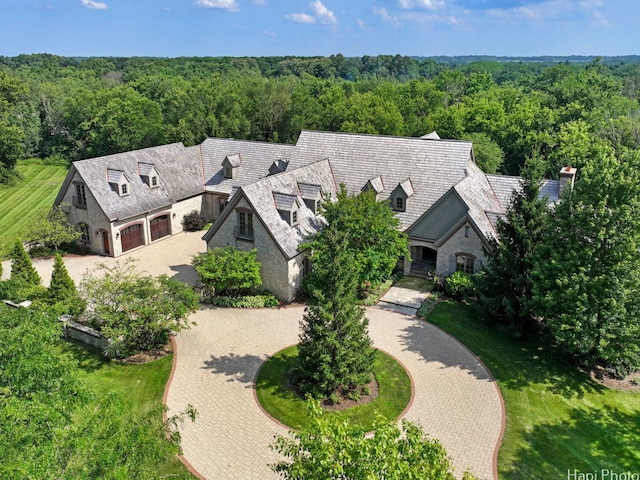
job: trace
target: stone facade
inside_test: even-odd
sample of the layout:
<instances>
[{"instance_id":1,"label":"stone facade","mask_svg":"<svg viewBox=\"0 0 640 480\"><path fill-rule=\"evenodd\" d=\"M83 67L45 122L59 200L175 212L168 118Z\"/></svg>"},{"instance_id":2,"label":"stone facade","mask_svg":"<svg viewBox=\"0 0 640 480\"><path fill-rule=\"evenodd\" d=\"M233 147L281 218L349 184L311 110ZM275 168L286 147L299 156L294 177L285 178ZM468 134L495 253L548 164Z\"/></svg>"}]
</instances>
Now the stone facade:
<instances>
[{"instance_id":1,"label":"stone facade","mask_svg":"<svg viewBox=\"0 0 640 480\"><path fill-rule=\"evenodd\" d=\"M463 255L468 257L472 257L475 261L474 270L478 270L486 261L483 251L483 246L484 242L472 225L466 223L455 231L445 242L441 244L437 251L436 272L442 275L447 275L456 271L456 257Z\"/></svg>"}]
</instances>

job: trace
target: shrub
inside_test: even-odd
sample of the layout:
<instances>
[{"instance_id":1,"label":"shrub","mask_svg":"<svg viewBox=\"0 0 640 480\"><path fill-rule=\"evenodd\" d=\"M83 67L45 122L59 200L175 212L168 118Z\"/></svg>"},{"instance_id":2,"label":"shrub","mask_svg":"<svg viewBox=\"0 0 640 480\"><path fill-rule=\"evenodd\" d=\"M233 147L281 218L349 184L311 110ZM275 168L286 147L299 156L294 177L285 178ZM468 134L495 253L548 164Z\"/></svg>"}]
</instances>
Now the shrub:
<instances>
[{"instance_id":1,"label":"shrub","mask_svg":"<svg viewBox=\"0 0 640 480\"><path fill-rule=\"evenodd\" d=\"M237 297L229 296L215 296L204 299L204 303L210 304L215 306L233 308L252 308L275 307L279 305L279 301L273 294L261 294L259 295L235 296Z\"/></svg>"},{"instance_id":2,"label":"shrub","mask_svg":"<svg viewBox=\"0 0 640 480\"><path fill-rule=\"evenodd\" d=\"M459 300L467 297L471 295L473 291L473 276L462 271L456 271L446 279L445 290L448 296Z\"/></svg>"},{"instance_id":3,"label":"shrub","mask_svg":"<svg viewBox=\"0 0 640 480\"><path fill-rule=\"evenodd\" d=\"M206 222L205 218L198 210L194 210L184 216L182 220L182 224L185 231L193 232L202 230Z\"/></svg>"},{"instance_id":4,"label":"shrub","mask_svg":"<svg viewBox=\"0 0 640 480\"><path fill-rule=\"evenodd\" d=\"M237 296L242 292L258 286L262 283L260 273L260 263L257 259L257 250L243 251L229 245L222 248L209 249L206 253L198 254L192 258L192 264L199 276L201 282L207 286L213 287L217 293L227 294L233 296Z\"/></svg>"}]
</instances>

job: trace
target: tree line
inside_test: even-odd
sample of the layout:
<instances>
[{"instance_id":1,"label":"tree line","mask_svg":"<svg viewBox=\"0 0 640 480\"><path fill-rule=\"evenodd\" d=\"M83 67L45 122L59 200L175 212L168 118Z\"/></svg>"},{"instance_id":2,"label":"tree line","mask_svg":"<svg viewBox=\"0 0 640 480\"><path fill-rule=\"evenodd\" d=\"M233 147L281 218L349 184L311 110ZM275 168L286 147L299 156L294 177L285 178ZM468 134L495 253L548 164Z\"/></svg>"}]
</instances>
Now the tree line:
<instances>
[{"instance_id":1,"label":"tree line","mask_svg":"<svg viewBox=\"0 0 640 480\"><path fill-rule=\"evenodd\" d=\"M487 60L455 64L398 56L332 57L156 58L95 58L75 59L43 54L0 58L0 182L7 183L15 176L14 166L18 159L33 157L65 162L111 154L172 142L194 145L211 136L288 143L294 143L302 129L409 136L420 136L435 130L444 138L473 140L478 164L486 171L517 175L527 158L535 155L544 160L546 174L553 177L564 163L580 167L586 159L604 148L635 149L640 145L640 63L612 64L596 59L589 63L502 62Z\"/></svg>"}]
</instances>

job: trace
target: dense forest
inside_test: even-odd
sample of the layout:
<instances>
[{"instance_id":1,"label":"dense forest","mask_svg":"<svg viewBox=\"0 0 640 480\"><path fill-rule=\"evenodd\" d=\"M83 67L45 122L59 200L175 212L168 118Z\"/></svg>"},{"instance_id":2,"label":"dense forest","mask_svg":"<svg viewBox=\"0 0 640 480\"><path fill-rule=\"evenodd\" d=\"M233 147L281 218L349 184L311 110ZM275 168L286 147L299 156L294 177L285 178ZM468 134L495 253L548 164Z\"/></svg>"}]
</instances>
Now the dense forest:
<instances>
[{"instance_id":1,"label":"dense forest","mask_svg":"<svg viewBox=\"0 0 640 480\"><path fill-rule=\"evenodd\" d=\"M404 56L324 57L68 58L45 54L0 57L0 184L12 181L16 160L35 156L54 162L66 162L179 141L192 146L211 136L293 143L302 129L410 136L420 136L435 130L444 138L473 140L478 163L485 171L518 174L527 157L542 158L548 176L555 176L562 165L582 166L591 156L607 151L617 152L640 147L640 66L639 57L590 58L584 57L513 59L493 57L413 58Z\"/></svg>"}]
</instances>

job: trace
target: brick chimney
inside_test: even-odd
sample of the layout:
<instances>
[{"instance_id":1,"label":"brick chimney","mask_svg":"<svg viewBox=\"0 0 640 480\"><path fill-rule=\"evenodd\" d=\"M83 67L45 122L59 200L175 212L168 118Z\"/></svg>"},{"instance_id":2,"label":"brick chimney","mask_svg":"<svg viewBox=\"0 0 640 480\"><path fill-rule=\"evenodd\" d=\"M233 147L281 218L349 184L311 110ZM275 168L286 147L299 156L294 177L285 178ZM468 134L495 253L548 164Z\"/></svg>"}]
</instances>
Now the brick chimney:
<instances>
[{"instance_id":1,"label":"brick chimney","mask_svg":"<svg viewBox=\"0 0 640 480\"><path fill-rule=\"evenodd\" d=\"M573 190L576 173L577 169L570 166L566 166L561 169L559 175L560 188L559 189L559 194L561 196L567 187L571 192Z\"/></svg>"}]
</instances>

